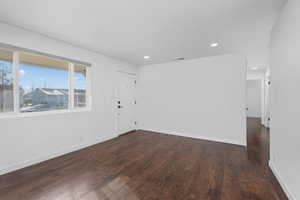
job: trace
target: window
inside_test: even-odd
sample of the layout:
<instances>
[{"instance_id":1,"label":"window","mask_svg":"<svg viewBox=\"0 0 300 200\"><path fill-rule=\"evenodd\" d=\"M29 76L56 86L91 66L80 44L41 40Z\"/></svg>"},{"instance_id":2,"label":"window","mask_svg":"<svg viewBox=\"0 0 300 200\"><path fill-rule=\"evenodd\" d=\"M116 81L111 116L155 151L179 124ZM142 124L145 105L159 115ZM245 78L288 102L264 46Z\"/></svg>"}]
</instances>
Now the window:
<instances>
[{"instance_id":1,"label":"window","mask_svg":"<svg viewBox=\"0 0 300 200\"><path fill-rule=\"evenodd\" d=\"M81 62L74 61L50 55L46 56L41 53L31 51L27 52L17 52L21 49L16 47L17 51L0 50L0 115L10 112L15 113L23 113L38 112L60 110L71 110L76 109L89 108L89 76L89 64L80 64Z\"/></svg>"},{"instance_id":2,"label":"window","mask_svg":"<svg viewBox=\"0 0 300 200\"><path fill-rule=\"evenodd\" d=\"M68 62L60 61L41 56L36 56L24 53L20 53L19 61L20 63L19 67L20 73L20 112L28 112L43 111L56 110L67 109L69 104L69 100L68 67Z\"/></svg>"},{"instance_id":3,"label":"window","mask_svg":"<svg viewBox=\"0 0 300 200\"><path fill-rule=\"evenodd\" d=\"M13 66L12 68L13 53L8 51L0 50L0 113L7 112L12 112L14 107L13 94L14 94L13 85Z\"/></svg>"},{"instance_id":4,"label":"window","mask_svg":"<svg viewBox=\"0 0 300 200\"><path fill-rule=\"evenodd\" d=\"M86 70L86 66L80 65L74 65L74 89L75 87L74 96L74 107L85 107L86 105L86 74L87 76Z\"/></svg>"}]
</instances>

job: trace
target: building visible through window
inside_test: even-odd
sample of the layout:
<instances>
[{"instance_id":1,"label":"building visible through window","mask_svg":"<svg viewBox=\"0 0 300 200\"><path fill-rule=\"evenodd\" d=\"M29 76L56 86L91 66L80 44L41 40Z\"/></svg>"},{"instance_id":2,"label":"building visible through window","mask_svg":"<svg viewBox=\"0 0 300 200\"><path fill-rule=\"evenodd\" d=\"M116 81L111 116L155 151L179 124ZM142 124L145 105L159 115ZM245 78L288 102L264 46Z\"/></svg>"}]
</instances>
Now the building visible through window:
<instances>
[{"instance_id":1,"label":"building visible through window","mask_svg":"<svg viewBox=\"0 0 300 200\"><path fill-rule=\"evenodd\" d=\"M69 95L68 70L68 63L63 61L58 61L47 57L30 55L29 54L21 53L20 56L20 83L21 87L20 94L20 112L27 112L44 111L55 110L68 109Z\"/></svg>"},{"instance_id":2,"label":"building visible through window","mask_svg":"<svg viewBox=\"0 0 300 200\"><path fill-rule=\"evenodd\" d=\"M74 68L74 90L75 88L74 95L74 107L85 107L86 105L86 67L82 65L75 65Z\"/></svg>"},{"instance_id":3,"label":"building visible through window","mask_svg":"<svg viewBox=\"0 0 300 200\"><path fill-rule=\"evenodd\" d=\"M87 95L90 94L88 81L90 80L88 71L89 71L90 64L78 64L82 62L54 56L36 52L27 53L27 50L21 51L18 47L16 51L12 51L17 48L12 46L6 48L10 50L0 49L0 116L4 113L23 113L47 111L60 110L68 110L86 108L90 105L90 100Z\"/></svg>"}]
</instances>

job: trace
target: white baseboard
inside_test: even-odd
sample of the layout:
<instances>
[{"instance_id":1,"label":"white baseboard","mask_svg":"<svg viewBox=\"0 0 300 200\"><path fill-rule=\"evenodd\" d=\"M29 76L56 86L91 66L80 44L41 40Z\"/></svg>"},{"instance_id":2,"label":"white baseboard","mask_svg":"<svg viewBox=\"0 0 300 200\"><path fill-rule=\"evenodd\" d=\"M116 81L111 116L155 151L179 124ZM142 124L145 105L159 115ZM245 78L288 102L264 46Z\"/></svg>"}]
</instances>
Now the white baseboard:
<instances>
[{"instance_id":1,"label":"white baseboard","mask_svg":"<svg viewBox=\"0 0 300 200\"><path fill-rule=\"evenodd\" d=\"M205 140L218 142L222 143L233 144L242 146L246 146L246 140L243 142L227 139L222 138L218 138L207 136L196 136L191 134L174 131L164 130L156 130L152 129L142 128L142 130L149 131L157 133L159 133L173 135L185 137L199 139ZM246 134L245 137L246 139Z\"/></svg>"},{"instance_id":2,"label":"white baseboard","mask_svg":"<svg viewBox=\"0 0 300 200\"><path fill-rule=\"evenodd\" d=\"M67 154L84 148L103 142L113 138L115 137L108 137L106 138L102 138L96 141L89 143L78 144L72 147L65 149L43 156L40 157L27 160L12 164L6 167L0 169L0 175L3 175L17 170L31 166L48 160Z\"/></svg>"},{"instance_id":3,"label":"white baseboard","mask_svg":"<svg viewBox=\"0 0 300 200\"><path fill-rule=\"evenodd\" d=\"M275 176L280 184L285 193L288 197L289 200L295 200L295 199L288 188L286 184L283 180L283 179L278 170L275 166L275 164L271 161L269 161L269 166Z\"/></svg>"}]
</instances>

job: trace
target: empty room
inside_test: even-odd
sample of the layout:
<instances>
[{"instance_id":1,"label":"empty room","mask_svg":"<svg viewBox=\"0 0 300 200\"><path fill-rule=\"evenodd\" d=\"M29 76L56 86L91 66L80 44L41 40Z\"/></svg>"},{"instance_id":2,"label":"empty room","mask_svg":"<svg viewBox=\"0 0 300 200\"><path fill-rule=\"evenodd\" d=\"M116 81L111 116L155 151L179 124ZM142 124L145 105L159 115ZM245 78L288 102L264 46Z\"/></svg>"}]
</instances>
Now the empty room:
<instances>
[{"instance_id":1,"label":"empty room","mask_svg":"<svg viewBox=\"0 0 300 200\"><path fill-rule=\"evenodd\" d=\"M299 96L300 71L300 0L132 0L71 0L0 0L0 200L300 200L300 138L299 133L300 115Z\"/></svg>"}]
</instances>

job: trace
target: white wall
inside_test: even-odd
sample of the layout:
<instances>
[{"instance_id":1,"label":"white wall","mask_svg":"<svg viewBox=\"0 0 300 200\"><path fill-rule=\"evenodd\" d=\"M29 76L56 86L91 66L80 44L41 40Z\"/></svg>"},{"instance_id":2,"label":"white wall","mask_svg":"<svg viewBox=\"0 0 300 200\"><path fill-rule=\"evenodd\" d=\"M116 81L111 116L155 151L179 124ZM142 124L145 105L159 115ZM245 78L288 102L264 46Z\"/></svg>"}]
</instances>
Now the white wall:
<instances>
[{"instance_id":1,"label":"white wall","mask_svg":"<svg viewBox=\"0 0 300 200\"><path fill-rule=\"evenodd\" d=\"M115 71L120 69L135 73L137 72L136 67L101 55L96 53L72 46L65 43L50 39L44 36L36 34L14 27L0 23L0 42L14 45L56 55L78 60L92 63L92 111L86 112L40 116L21 118L0 118L0 174L67 152L89 145L103 141L116 136L115 123L115 92Z\"/></svg>"},{"instance_id":2,"label":"white wall","mask_svg":"<svg viewBox=\"0 0 300 200\"><path fill-rule=\"evenodd\" d=\"M246 97L246 63L245 58L237 55L225 55L221 56L213 57L146 66L140 68L139 73L138 95L139 93L138 106L139 128L142 129L200 138L246 145L246 113L245 109Z\"/></svg>"},{"instance_id":3,"label":"white wall","mask_svg":"<svg viewBox=\"0 0 300 200\"><path fill-rule=\"evenodd\" d=\"M300 0L289 0L281 15L279 20L272 33L271 54L271 122L270 126L271 134L271 165L275 173L290 196L290 199L300 199L300 161L299 157L300 149L300 126L299 128L300 120L300 55Z\"/></svg>"},{"instance_id":4,"label":"white wall","mask_svg":"<svg viewBox=\"0 0 300 200\"><path fill-rule=\"evenodd\" d=\"M247 111L247 117L250 117L261 118L261 104L262 100L261 97L262 81L259 79L255 79L257 80L247 80L246 92L247 100L246 102L248 110Z\"/></svg>"}]
</instances>

